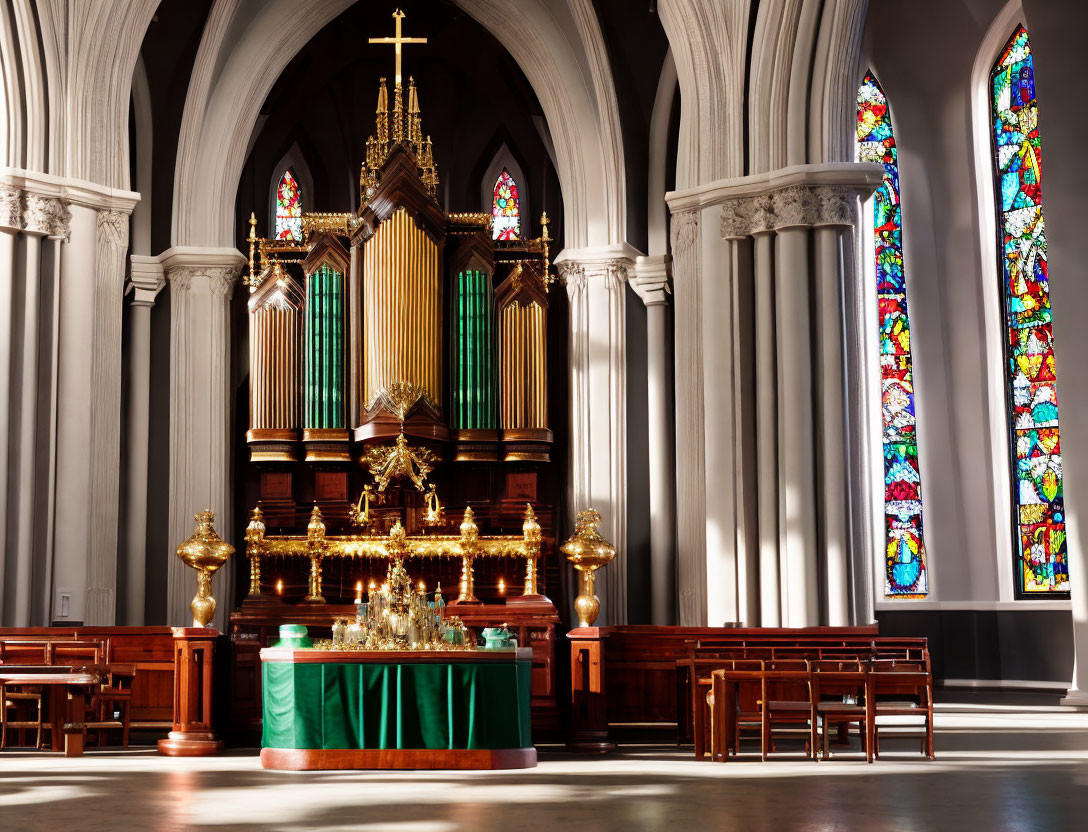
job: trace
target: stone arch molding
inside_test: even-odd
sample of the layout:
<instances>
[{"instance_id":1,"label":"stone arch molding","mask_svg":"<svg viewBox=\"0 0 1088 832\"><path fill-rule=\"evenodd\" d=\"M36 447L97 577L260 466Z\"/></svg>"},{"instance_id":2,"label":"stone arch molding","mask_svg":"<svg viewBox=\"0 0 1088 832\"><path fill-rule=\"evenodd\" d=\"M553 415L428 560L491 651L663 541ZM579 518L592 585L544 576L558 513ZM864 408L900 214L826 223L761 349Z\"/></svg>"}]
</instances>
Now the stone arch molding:
<instances>
[{"instance_id":1,"label":"stone arch molding","mask_svg":"<svg viewBox=\"0 0 1088 832\"><path fill-rule=\"evenodd\" d=\"M234 223L236 188L263 101L290 60L323 27L352 4L353 0L271 0L263 4L234 0L216 0L206 23L186 98L174 182L172 241L175 246L236 247ZM544 0L456 0L456 4L487 28L506 47L522 69L540 101L555 147L555 160L565 204L565 241L570 248L623 243L626 225L624 164L617 102L605 46L591 0L567 0L563 4Z\"/></svg>"}]
</instances>

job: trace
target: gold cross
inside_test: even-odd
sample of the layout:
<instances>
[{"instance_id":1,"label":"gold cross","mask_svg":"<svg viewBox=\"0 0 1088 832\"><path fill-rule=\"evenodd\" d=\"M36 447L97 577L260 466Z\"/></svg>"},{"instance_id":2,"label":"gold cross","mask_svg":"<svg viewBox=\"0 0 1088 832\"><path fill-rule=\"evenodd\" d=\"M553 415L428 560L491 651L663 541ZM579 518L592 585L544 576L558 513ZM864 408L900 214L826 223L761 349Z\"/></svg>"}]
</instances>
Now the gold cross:
<instances>
[{"instance_id":1,"label":"gold cross","mask_svg":"<svg viewBox=\"0 0 1088 832\"><path fill-rule=\"evenodd\" d=\"M395 84L399 86L402 82L401 62L402 56L402 44L420 44L427 43L427 38L410 38L402 37L402 20L406 15L398 8L393 14L395 21L395 37L370 38L368 42L372 44L393 44L395 48Z\"/></svg>"}]
</instances>

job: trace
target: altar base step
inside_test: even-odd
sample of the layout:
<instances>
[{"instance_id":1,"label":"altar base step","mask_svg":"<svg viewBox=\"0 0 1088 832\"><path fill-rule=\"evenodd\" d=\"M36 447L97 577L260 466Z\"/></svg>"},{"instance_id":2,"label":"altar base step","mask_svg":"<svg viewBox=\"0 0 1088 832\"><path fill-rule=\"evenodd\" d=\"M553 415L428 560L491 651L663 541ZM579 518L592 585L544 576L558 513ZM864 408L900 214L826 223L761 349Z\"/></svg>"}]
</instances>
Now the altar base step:
<instances>
[{"instance_id":1,"label":"altar base step","mask_svg":"<svg viewBox=\"0 0 1088 832\"><path fill-rule=\"evenodd\" d=\"M301 771L306 770L501 770L534 768L538 765L536 748L499 749L294 749L262 748L260 757L262 767L266 769Z\"/></svg>"}]
</instances>

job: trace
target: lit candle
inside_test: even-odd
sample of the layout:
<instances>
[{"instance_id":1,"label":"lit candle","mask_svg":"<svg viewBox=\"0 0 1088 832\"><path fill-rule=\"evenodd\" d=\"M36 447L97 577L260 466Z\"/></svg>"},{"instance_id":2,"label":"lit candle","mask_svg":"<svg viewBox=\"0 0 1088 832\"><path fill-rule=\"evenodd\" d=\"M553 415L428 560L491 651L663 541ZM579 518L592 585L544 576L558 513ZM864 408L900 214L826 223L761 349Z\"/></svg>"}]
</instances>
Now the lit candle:
<instances>
[{"instance_id":1,"label":"lit candle","mask_svg":"<svg viewBox=\"0 0 1088 832\"><path fill-rule=\"evenodd\" d=\"M506 588L504 579L500 576L498 583L498 590L500 594L505 594Z\"/></svg>"},{"instance_id":2,"label":"lit candle","mask_svg":"<svg viewBox=\"0 0 1088 832\"><path fill-rule=\"evenodd\" d=\"M276 583L276 587L275 587L277 595L282 595L283 591L283 583L282 579L278 579Z\"/></svg>"},{"instance_id":3,"label":"lit candle","mask_svg":"<svg viewBox=\"0 0 1088 832\"><path fill-rule=\"evenodd\" d=\"M362 581L357 581L355 588L355 603L358 604L362 603Z\"/></svg>"},{"instance_id":4,"label":"lit candle","mask_svg":"<svg viewBox=\"0 0 1088 832\"><path fill-rule=\"evenodd\" d=\"M422 579L419 583L418 588L421 593L425 593L425 583Z\"/></svg>"}]
</instances>

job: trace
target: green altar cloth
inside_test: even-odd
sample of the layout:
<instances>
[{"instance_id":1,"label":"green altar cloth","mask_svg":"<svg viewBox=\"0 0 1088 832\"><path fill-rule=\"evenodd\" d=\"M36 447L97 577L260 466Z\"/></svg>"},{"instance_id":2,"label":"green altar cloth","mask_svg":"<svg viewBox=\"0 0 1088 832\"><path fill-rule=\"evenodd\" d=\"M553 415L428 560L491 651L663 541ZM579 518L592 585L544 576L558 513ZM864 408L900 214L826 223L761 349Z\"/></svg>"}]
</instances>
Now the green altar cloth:
<instances>
[{"instance_id":1,"label":"green altar cloth","mask_svg":"<svg viewBox=\"0 0 1088 832\"><path fill-rule=\"evenodd\" d=\"M263 748L300 749L499 749L531 747L530 720L530 662L511 659L507 662L348 662L326 663L263 662Z\"/></svg>"}]
</instances>

